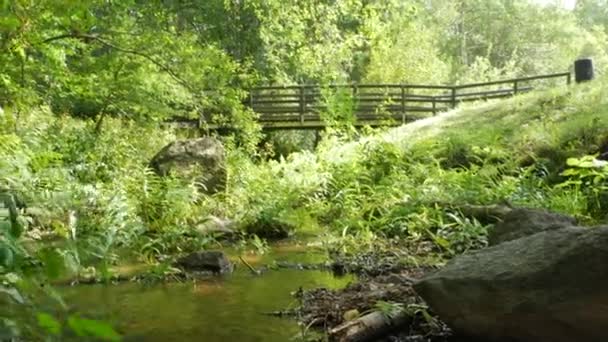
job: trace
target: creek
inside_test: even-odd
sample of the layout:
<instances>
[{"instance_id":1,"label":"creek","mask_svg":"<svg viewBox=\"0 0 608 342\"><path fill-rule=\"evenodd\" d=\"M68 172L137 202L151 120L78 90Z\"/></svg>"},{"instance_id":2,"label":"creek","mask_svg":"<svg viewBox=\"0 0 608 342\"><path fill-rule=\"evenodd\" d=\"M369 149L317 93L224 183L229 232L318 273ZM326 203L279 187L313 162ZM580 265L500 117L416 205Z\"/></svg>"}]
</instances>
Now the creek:
<instances>
[{"instance_id":1,"label":"creek","mask_svg":"<svg viewBox=\"0 0 608 342\"><path fill-rule=\"evenodd\" d=\"M287 269L270 270L260 276L253 275L244 265L240 264L232 275L212 277L180 283L158 283L153 285L127 282L113 285L83 285L59 288L71 310L90 316L108 321L123 335L124 341L239 341L243 342L252 341L287 341L299 335L302 330L293 319L276 317L264 313L296 307L299 303L291 294L300 288L307 289L318 287L341 288L353 280L352 276L337 277L328 272ZM311 251L302 245L283 244L271 246L270 251L262 256L249 255L247 259L254 267L277 261L312 263L324 260L324 253ZM238 263L238 257L231 252L233 262Z\"/></svg>"}]
</instances>

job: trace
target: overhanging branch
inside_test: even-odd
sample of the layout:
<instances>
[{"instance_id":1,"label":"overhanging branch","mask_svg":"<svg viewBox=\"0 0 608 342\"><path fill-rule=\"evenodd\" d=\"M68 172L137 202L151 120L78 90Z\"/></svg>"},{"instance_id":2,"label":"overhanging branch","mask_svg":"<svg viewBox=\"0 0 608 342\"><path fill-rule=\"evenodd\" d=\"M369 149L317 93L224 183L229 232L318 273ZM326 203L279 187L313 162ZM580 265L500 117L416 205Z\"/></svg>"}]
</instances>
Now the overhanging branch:
<instances>
[{"instance_id":1,"label":"overhanging branch","mask_svg":"<svg viewBox=\"0 0 608 342\"><path fill-rule=\"evenodd\" d=\"M168 66L155 58L154 57L140 51L124 48L106 40L97 35L78 33L66 33L43 40L42 43L48 43L63 39L80 39L94 41L120 52L141 57L152 63L160 69L168 74L176 81L190 91L194 92L189 83L182 78Z\"/></svg>"}]
</instances>

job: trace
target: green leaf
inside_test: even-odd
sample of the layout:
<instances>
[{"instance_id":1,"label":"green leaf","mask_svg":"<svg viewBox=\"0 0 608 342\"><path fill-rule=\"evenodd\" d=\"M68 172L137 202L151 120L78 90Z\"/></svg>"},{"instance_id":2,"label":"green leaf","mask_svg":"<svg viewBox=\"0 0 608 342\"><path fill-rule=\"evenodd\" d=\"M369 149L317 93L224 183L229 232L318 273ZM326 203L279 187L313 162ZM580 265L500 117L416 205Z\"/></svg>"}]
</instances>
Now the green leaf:
<instances>
[{"instance_id":1,"label":"green leaf","mask_svg":"<svg viewBox=\"0 0 608 342\"><path fill-rule=\"evenodd\" d=\"M580 180L568 180L568 181L561 183L555 186L557 188L562 188L574 185L579 186L583 184L584 183Z\"/></svg>"},{"instance_id":2,"label":"green leaf","mask_svg":"<svg viewBox=\"0 0 608 342\"><path fill-rule=\"evenodd\" d=\"M14 254L12 250L8 245L4 245L0 244L0 265L7 267L7 268L12 266L14 262Z\"/></svg>"},{"instance_id":3,"label":"green leaf","mask_svg":"<svg viewBox=\"0 0 608 342\"><path fill-rule=\"evenodd\" d=\"M563 176L572 176L579 175L580 173L580 171L576 169L567 169L560 174Z\"/></svg>"},{"instance_id":4,"label":"green leaf","mask_svg":"<svg viewBox=\"0 0 608 342\"><path fill-rule=\"evenodd\" d=\"M596 185L600 184L601 183L605 180L606 177L603 175L596 175L593 180L593 184Z\"/></svg>"},{"instance_id":5,"label":"green leaf","mask_svg":"<svg viewBox=\"0 0 608 342\"><path fill-rule=\"evenodd\" d=\"M10 235L15 239L16 239L20 238L23 233L25 229L24 221L21 218L21 216L18 216L15 221L11 224Z\"/></svg>"},{"instance_id":6,"label":"green leaf","mask_svg":"<svg viewBox=\"0 0 608 342\"><path fill-rule=\"evenodd\" d=\"M0 221L0 233L4 232L8 232L7 233L11 231L11 223L8 221Z\"/></svg>"},{"instance_id":7,"label":"green leaf","mask_svg":"<svg viewBox=\"0 0 608 342\"><path fill-rule=\"evenodd\" d=\"M58 336L61 334L61 323L49 314L42 312L38 312L37 317L38 325L51 335Z\"/></svg>"},{"instance_id":8,"label":"green leaf","mask_svg":"<svg viewBox=\"0 0 608 342\"><path fill-rule=\"evenodd\" d=\"M21 60L25 60L26 59L26 55L25 50L23 47L24 46L17 46L16 48L15 46L15 51L18 56L19 56Z\"/></svg>"},{"instance_id":9,"label":"green leaf","mask_svg":"<svg viewBox=\"0 0 608 342\"><path fill-rule=\"evenodd\" d=\"M91 337L98 338L105 341L121 341L121 336L114 330L112 326L105 322L101 321L81 318L77 316L70 316L68 319L68 324L71 329L80 337Z\"/></svg>"},{"instance_id":10,"label":"green leaf","mask_svg":"<svg viewBox=\"0 0 608 342\"><path fill-rule=\"evenodd\" d=\"M581 161L577 158L568 158L566 162L567 165L570 166L579 166L580 162Z\"/></svg>"},{"instance_id":11,"label":"green leaf","mask_svg":"<svg viewBox=\"0 0 608 342\"><path fill-rule=\"evenodd\" d=\"M16 339L20 336L19 328L19 324L13 320L5 317L0 317L0 336L3 340L12 341Z\"/></svg>"}]
</instances>

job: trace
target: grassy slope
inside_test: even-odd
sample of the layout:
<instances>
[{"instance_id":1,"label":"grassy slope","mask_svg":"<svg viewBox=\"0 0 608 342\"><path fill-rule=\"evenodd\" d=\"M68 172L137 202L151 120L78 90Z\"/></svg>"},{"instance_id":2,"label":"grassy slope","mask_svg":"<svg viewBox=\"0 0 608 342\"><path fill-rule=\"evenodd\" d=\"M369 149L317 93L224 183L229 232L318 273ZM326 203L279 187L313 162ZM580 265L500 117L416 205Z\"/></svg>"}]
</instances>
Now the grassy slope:
<instances>
[{"instance_id":1,"label":"grassy slope","mask_svg":"<svg viewBox=\"0 0 608 342\"><path fill-rule=\"evenodd\" d=\"M467 248L484 234L482 227L453 213L446 214L427 204L435 201L479 203L494 203L504 199L519 205L547 208L576 215L590 221L603 220L598 214L604 208L593 203L588 193L580 189L555 187L564 180L559 174L566 166L565 159L598 152L608 144L608 83L599 80L591 83L531 93L504 100L470 104L447 113L396 128L351 142L344 142L334 136L324 140L315 154L305 153L291 155L286 161L265 163L240 170L233 169L234 181L227 199L233 205L227 214L249 220L261 215L273 215L298 221L303 217L293 213L304 211L323 224L343 232L381 232L418 237L431 237L436 240L458 240Z\"/></svg>"},{"instance_id":2,"label":"grassy slope","mask_svg":"<svg viewBox=\"0 0 608 342\"><path fill-rule=\"evenodd\" d=\"M452 111L396 128L376 136L365 138L358 142L341 145L327 150L322 158L330 160L339 160L335 156L346 158L356 150L355 146L371 142L387 142L406 149L429 140L444 142L457 137L464 143L480 146L488 145L492 146L501 145L512 147L513 151L523 155L549 147L560 148L576 139L588 139L586 130L595 129L601 134L605 134L608 127L608 120L602 120L608 113L608 86L605 82L597 81L589 84L564 87L521 95L510 99L466 104ZM605 136L595 136L599 141ZM587 146L592 151L594 146Z\"/></svg>"}]
</instances>

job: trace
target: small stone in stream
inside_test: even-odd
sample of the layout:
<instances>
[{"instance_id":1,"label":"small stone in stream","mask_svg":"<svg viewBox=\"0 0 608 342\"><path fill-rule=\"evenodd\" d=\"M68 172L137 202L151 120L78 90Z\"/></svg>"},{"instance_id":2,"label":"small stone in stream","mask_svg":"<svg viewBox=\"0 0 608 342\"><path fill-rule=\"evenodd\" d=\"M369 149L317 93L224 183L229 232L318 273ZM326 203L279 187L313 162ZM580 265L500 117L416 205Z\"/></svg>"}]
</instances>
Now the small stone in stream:
<instances>
[{"instance_id":1,"label":"small stone in stream","mask_svg":"<svg viewBox=\"0 0 608 342\"><path fill-rule=\"evenodd\" d=\"M179 258L176 262L177 265L183 268L187 271L206 271L220 274L231 273L233 269L233 265L223 251L198 251Z\"/></svg>"},{"instance_id":2,"label":"small stone in stream","mask_svg":"<svg viewBox=\"0 0 608 342\"><path fill-rule=\"evenodd\" d=\"M490 246L496 245L508 241L535 234L543 231L560 229L566 227L572 226L576 224L576 219L570 216L550 212L545 210L522 208L516 208L511 211L504 217L502 221L497 224L489 231L488 239Z\"/></svg>"}]
</instances>

